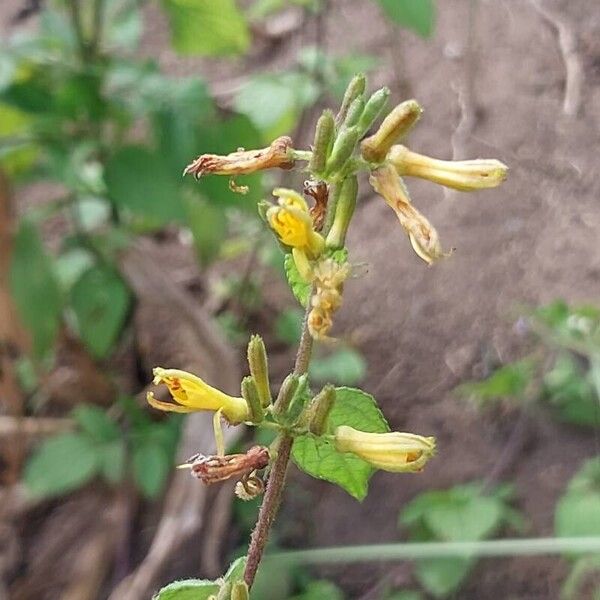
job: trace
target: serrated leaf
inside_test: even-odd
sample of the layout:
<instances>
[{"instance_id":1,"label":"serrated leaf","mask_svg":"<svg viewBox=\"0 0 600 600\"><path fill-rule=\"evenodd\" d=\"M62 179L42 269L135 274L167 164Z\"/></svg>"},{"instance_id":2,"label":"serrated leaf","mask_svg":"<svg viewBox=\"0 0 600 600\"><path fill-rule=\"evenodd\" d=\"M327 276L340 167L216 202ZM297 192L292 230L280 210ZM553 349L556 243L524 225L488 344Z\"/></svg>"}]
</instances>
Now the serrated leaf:
<instances>
[{"instance_id":1,"label":"serrated leaf","mask_svg":"<svg viewBox=\"0 0 600 600\"><path fill-rule=\"evenodd\" d=\"M125 321L131 301L130 292L118 274L110 267L98 265L90 269L76 282L71 291L71 305L75 314L79 333L83 342L93 355L98 358L103 358L109 353L117 339Z\"/></svg>"},{"instance_id":2,"label":"serrated leaf","mask_svg":"<svg viewBox=\"0 0 600 600\"><path fill-rule=\"evenodd\" d=\"M311 287L300 275L293 258L292 254L286 254L284 261L284 267L286 276L291 289L298 302L305 308L307 307L310 297Z\"/></svg>"},{"instance_id":3,"label":"serrated leaf","mask_svg":"<svg viewBox=\"0 0 600 600\"><path fill-rule=\"evenodd\" d=\"M59 286L53 270L52 259L44 247L37 228L32 222L22 220L14 240L13 252L10 269L10 289L23 323L32 334L34 353L41 358L49 351L52 346L58 331L62 304Z\"/></svg>"},{"instance_id":4,"label":"serrated leaf","mask_svg":"<svg viewBox=\"0 0 600 600\"><path fill-rule=\"evenodd\" d=\"M434 0L377 0L388 17L397 24L413 31L425 38L430 37L433 32L435 24L435 7Z\"/></svg>"},{"instance_id":5,"label":"serrated leaf","mask_svg":"<svg viewBox=\"0 0 600 600\"><path fill-rule=\"evenodd\" d=\"M109 196L117 207L129 210L136 215L163 224L174 220L185 222L185 212L181 197L181 186L177 174L170 169L167 161L158 155L140 146L126 146L117 151L109 160L106 166L105 178Z\"/></svg>"},{"instance_id":6,"label":"serrated leaf","mask_svg":"<svg viewBox=\"0 0 600 600\"><path fill-rule=\"evenodd\" d=\"M155 498L162 490L167 478L170 466L170 462L168 454L164 448L149 440L149 441L138 445L134 450L133 455L133 470L135 482L142 493L148 498Z\"/></svg>"},{"instance_id":7,"label":"serrated leaf","mask_svg":"<svg viewBox=\"0 0 600 600\"><path fill-rule=\"evenodd\" d=\"M172 36L173 47L181 54L220 55L230 55L244 52L249 47L250 37L246 22L242 14L237 7L234 0L220 0L216 2L212 0L163 0L163 5L169 18Z\"/></svg>"},{"instance_id":8,"label":"serrated leaf","mask_svg":"<svg viewBox=\"0 0 600 600\"><path fill-rule=\"evenodd\" d=\"M88 482L96 474L98 467L98 449L90 438L84 434L72 433L65 433L48 439L39 446L27 462L24 473L24 481L27 488L34 497L49 497L58 496L74 490Z\"/></svg>"},{"instance_id":9,"label":"serrated leaf","mask_svg":"<svg viewBox=\"0 0 600 600\"><path fill-rule=\"evenodd\" d=\"M213 581L193 579L176 581L164 587L153 596L153 600L207 600L210 596L219 592L219 585Z\"/></svg>"},{"instance_id":10,"label":"serrated leaf","mask_svg":"<svg viewBox=\"0 0 600 600\"><path fill-rule=\"evenodd\" d=\"M359 500L363 499L367 493L368 481L374 470L369 464L352 454L338 452L331 441L325 438L310 436L302 436L295 439L292 453L294 461L298 467L314 477L335 483ZM366 432L387 432L389 428L374 398L370 395L358 389L342 387L336 389L336 400L329 419L329 424L332 431L340 425L347 425Z\"/></svg>"}]
</instances>

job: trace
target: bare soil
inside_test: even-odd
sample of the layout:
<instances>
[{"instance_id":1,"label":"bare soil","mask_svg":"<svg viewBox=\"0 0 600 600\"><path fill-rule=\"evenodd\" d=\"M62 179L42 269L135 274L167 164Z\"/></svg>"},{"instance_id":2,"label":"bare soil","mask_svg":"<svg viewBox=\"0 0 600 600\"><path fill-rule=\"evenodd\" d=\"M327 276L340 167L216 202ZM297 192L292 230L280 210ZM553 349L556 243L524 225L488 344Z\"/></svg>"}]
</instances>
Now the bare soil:
<instances>
[{"instance_id":1,"label":"bare soil","mask_svg":"<svg viewBox=\"0 0 600 600\"><path fill-rule=\"evenodd\" d=\"M534 0L457 0L439 3L439 18L434 38L425 41L385 24L374 3L363 0L331 0L324 25L326 49L341 56L351 50L376 54L381 60L371 84L389 85L398 100L408 87L427 110L408 142L412 149L442 158L497 157L510 166L510 178L501 189L474 194L447 193L428 183L408 181L414 201L438 229L444 246L457 248L451 258L427 269L412 252L393 214L382 200L365 191L349 241L352 261L369 263L368 275L349 283L336 328L360 347L370 367L364 387L380 400L393 428L438 436L440 453L423 474L414 476L374 475L369 497L360 504L335 487L294 473L282 519L290 543L307 546L377 543L404 539L395 524L399 510L419 492L486 477L495 469L518 419L517 413L477 413L451 392L459 382L485 374L495 364L516 357L523 344L513 326L519 305L548 302L556 298L597 304L600 296L600 158L600 5L597 0L539 0L559 20L553 26L536 7ZM580 463L597 452L595 435L541 418L530 424L522 450L500 474L502 480L513 481L532 536L552 535L554 504ZM458 597L478 600L557 598L568 566L562 559L518 558L482 561ZM239 62L181 60L165 49L159 60L173 72L201 71L215 86L253 70L273 70L288 65L302 45L313 44L314 32L308 25L301 33L277 45L258 45L251 58ZM322 569L345 587L351 598L372 598L382 577L400 586L413 582L409 567L366 565ZM556 26L572 32L576 57L582 66L579 114L569 117L563 110L567 74ZM153 56L167 41L163 20L154 10L149 10L144 52ZM11 0L0 5L0 20L19 4ZM303 488L311 491L313 512L308 516ZM474 83L461 108L458 90L469 90L468 81ZM478 5L471 32L468 12L474 3Z\"/></svg>"}]
</instances>

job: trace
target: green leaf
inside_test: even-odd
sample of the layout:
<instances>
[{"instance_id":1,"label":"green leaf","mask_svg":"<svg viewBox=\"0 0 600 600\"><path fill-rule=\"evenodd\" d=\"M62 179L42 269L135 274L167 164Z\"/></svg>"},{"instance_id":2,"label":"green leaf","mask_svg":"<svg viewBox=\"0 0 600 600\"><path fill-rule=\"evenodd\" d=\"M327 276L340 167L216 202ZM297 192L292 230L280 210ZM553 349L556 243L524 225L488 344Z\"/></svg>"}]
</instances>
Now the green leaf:
<instances>
[{"instance_id":1,"label":"green leaf","mask_svg":"<svg viewBox=\"0 0 600 600\"><path fill-rule=\"evenodd\" d=\"M302 311L296 308L290 308L282 311L277 317L274 324L274 331L278 340L286 344L291 346L299 342L301 336L303 319L304 315ZM344 381L338 383L348 383Z\"/></svg>"},{"instance_id":2,"label":"green leaf","mask_svg":"<svg viewBox=\"0 0 600 600\"><path fill-rule=\"evenodd\" d=\"M133 469L135 482L140 490L146 497L151 499L157 497L162 490L167 478L170 468L170 462L168 454L164 448L150 440L135 446L133 454Z\"/></svg>"},{"instance_id":3,"label":"green leaf","mask_svg":"<svg viewBox=\"0 0 600 600\"><path fill-rule=\"evenodd\" d=\"M377 0L387 16L393 21L401 26L412 30L424 38L430 37L433 32L435 24L435 5L433 0Z\"/></svg>"},{"instance_id":4,"label":"green leaf","mask_svg":"<svg viewBox=\"0 0 600 600\"><path fill-rule=\"evenodd\" d=\"M48 439L39 446L28 460L24 473L24 482L30 493L36 497L48 497L59 496L79 488L92 479L98 470L99 458L98 450L91 439L86 435L75 433L65 433Z\"/></svg>"},{"instance_id":5,"label":"green leaf","mask_svg":"<svg viewBox=\"0 0 600 600\"><path fill-rule=\"evenodd\" d=\"M116 341L124 324L129 308L131 300L130 293L120 277L114 270L106 266L97 265L88 270L75 284L71 291L71 305L76 317L79 333L83 342L93 355L98 358L103 358L109 353Z\"/></svg>"},{"instance_id":6,"label":"green leaf","mask_svg":"<svg viewBox=\"0 0 600 600\"><path fill-rule=\"evenodd\" d=\"M311 362L309 372L312 379L321 382L325 382L329 381L341 385L356 385L365 377L367 368L365 360L359 352L351 348L343 348L334 352L327 356L321 356L315 361Z\"/></svg>"},{"instance_id":7,"label":"green leaf","mask_svg":"<svg viewBox=\"0 0 600 600\"><path fill-rule=\"evenodd\" d=\"M247 557L245 555L234 560L230 565L224 577L225 581L233 583L242 580L244 573L247 561Z\"/></svg>"},{"instance_id":8,"label":"green leaf","mask_svg":"<svg viewBox=\"0 0 600 600\"><path fill-rule=\"evenodd\" d=\"M517 398L523 394L530 381L532 373L532 362L529 360L523 360L502 366L486 379L482 381L466 383L458 387L457 390L460 394L474 398L480 401L483 401L500 398Z\"/></svg>"},{"instance_id":9,"label":"green leaf","mask_svg":"<svg viewBox=\"0 0 600 600\"><path fill-rule=\"evenodd\" d=\"M100 448L100 470L102 475L108 483L115 485L123 479L125 473L126 449L125 442L122 438L103 444Z\"/></svg>"},{"instance_id":10,"label":"green leaf","mask_svg":"<svg viewBox=\"0 0 600 600\"><path fill-rule=\"evenodd\" d=\"M9 176L14 176L26 171L34 164L38 154L38 149L26 139L30 133L32 119L31 116L12 106L0 102L0 139L2 143L0 147L0 163ZM21 138L20 143L7 143L10 138L16 139Z\"/></svg>"},{"instance_id":11,"label":"green leaf","mask_svg":"<svg viewBox=\"0 0 600 600\"><path fill-rule=\"evenodd\" d=\"M344 596L341 590L332 582L325 580L319 580L315 581L310 581L302 593L293 597L291 600L344 600Z\"/></svg>"},{"instance_id":12,"label":"green leaf","mask_svg":"<svg viewBox=\"0 0 600 600\"><path fill-rule=\"evenodd\" d=\"M106 166L105 178L109 196L117 207L129 210L135 214L162 224L175 220L185 221L185 212L181 197L181 186L177 178L179 174L171 171L165 159L140 146L126 146L117 151L109 160Z\"/></svg>"},{"instance_id":13,"label":"green leaf","mask_svg":"<svg viewBox=\"0 0 600 600\"><path fill-rule=\"evenodd\" d=\"M81 429L93 439L99 442L109 442L121 437L121 431L114 421L107 416L106 411L96 406L81 404L73 409L71 414L78 424Z\"/></svg>"},{"instance_id":14,"label":"green leaf","mask_svg":"<svg viewBox=\"0 0 600 600\"><path fill-rule=\"evenodd\" d=\"M222 207L212 204L201 198L194 197L189 199L186 203L187 213L188 217L186 223L192 234L197 255L200 262L203 266L210 264L219 254L221 243L225 236L227 228L227 220L226 215Z\"/></svg>"},{"instance_id":15,"label":"green leaf","mask_svg":"<svg viewBox=\"0 0 600 600\"><path fill-rule=\"evenodd\" d=\"M242 53L249 47L250 37L246 22L242 14L237 7L234 0L220 0L216 2L212 0L163 0L163 5L169 18L172 36L172 43L175 50L182 54L221 55L230 55Z\"/></svg>"},{"instance_id":16,"label":"green leaf","mask_svg":"<svg viewBox=\"0 0 600 600\"><path fill-rule=\"evenodd\" d=\"M219 592L219 585L213 581L193 579L177 581L164 587L153 596L153 600L207 600L210 596Z\"/></svg>"},{"instance_id":17,"label":"green leaf","mask_svg":"<svg viewBox=\"0 0 600 600\"><path fill-rule=\"evenodd\" d=\"M286 254L284 261L284 267L286 276L291 289L298 302L305 308L307 307L310 297L311 287L300 275L293 258L292 254Z\"/></svg>"},{"instance_id":18,"label":"green leaf","mask_svg":"<svg viewBox=\"0 0 600 600\"><path fill-rule=\"evenodd\" d=\"M369 464L352 454L338 452L329 439L307 435L296 438L293 448L293 458L298 467L314 477L327 480L340 486L357 499L362 500L367 493L368 481L373 471ZM347 425L366 432L387 432L389 428L386 421L372 396L358 389L342 387L336 389L336 400L329 419L329 426L332 431L340 425Z\"/></svg>"},{"instance_id":19,"label":"green leaf","mask_svg":"<svg viewBox=\"0 0 600 600\"><path fill-rule=\"evenodd\" d=\"M600 459L596 458L587 461L569 483L566 493L562 496L557 504L555 512L555 529L556 535L563 537L594 536L600 536Z\"/></svg>"},{"instance_id":20,"label":"green leaf","mask_svg":"<svg viewBox=\"0 0 600 600\"><path fill-rule=\"evenodd\" d=\"M416 570L417 577L425 589L436 598L442 598L447 596L456 591L467 576L473 565L473 561L469 559L459 558L441 559L430 559L417 561Z\"/></svg>"},{"instance_id":21,"label":"green leaf","mask_svg":"<svg viewBox=\"0 0 600 600\"><path fill-rule=\"evenodd\" d=\"M52 258L43 245L37 227L27 220L22 220L15 237L10 272L10 288L22 321L32 335L34 352L37 357L42 358L51 348L58 331L62 304L59 286L53 270Z\"/></svg>"}]
</instances>

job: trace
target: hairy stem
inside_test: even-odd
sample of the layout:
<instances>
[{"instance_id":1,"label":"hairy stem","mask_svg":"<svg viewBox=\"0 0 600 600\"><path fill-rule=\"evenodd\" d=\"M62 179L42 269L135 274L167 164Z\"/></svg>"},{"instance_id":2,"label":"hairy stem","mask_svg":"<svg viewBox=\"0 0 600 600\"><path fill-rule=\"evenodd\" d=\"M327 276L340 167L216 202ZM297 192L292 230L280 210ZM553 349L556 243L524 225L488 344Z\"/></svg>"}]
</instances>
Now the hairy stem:
<instances>
[{"instance_id":1,"label":"hairy stem","mask_svg":"<svg viewBox=\"0 0 600 600\"><path fill-rule=\"evenodd\" d=\"M244 579L248 587L252 586L268 540L269 533L281 503L293 441L293 437L287 433L282 433L279 438L278 451L277 456L272 466L263 501L259 513L258 519L252 534L247 557ZM306 311L301 338L296 356L294 371L295 375L301 375L307 372L311 356L313 340L308 330L307 318L310 310L310 305Z\"/></svg>"}]
</instances>

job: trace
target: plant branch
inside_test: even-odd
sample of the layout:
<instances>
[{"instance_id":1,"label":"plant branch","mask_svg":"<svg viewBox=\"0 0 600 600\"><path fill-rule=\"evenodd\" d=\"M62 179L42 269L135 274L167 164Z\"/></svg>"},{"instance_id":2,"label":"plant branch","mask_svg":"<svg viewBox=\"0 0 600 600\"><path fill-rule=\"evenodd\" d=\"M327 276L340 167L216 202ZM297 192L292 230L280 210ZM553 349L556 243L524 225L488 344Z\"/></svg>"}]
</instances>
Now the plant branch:
<instances>
[{"instance_id":1,"label":"plant branch","mask_svg":"<svg viewBox=\"0 0 600 600\"><path fill-rule=\"evenodd\" d=\"M293 441L293 437L288 433L282 433L279 438L278 451L277 456L272 466L263 501L260 510L257 522L252 534L247 557L244 579L250 589L253 583L268 540L269 533L281 503ZM301 375L307 372L312 350L313 341L308 329L307 319L310 309L310 304L305 314L301 339L298 348L294 369L295 375Z\"/></svg>"}]
</instances>

